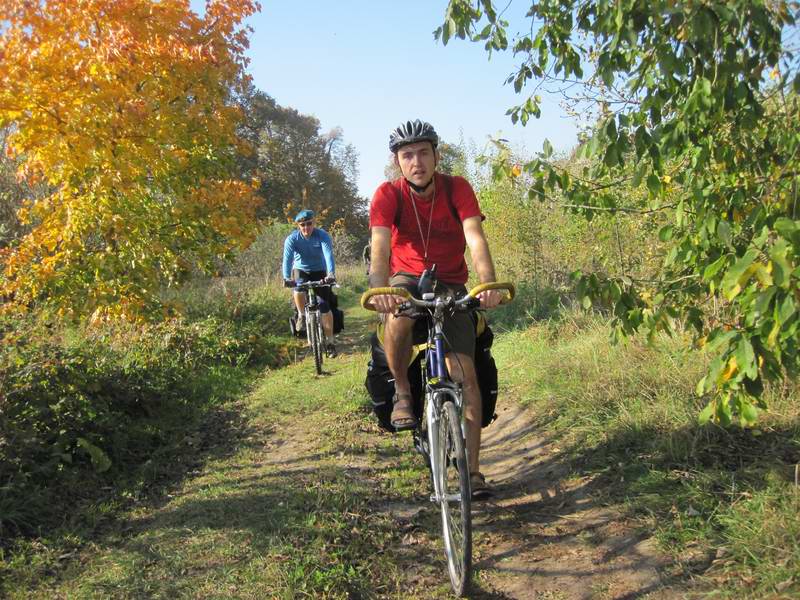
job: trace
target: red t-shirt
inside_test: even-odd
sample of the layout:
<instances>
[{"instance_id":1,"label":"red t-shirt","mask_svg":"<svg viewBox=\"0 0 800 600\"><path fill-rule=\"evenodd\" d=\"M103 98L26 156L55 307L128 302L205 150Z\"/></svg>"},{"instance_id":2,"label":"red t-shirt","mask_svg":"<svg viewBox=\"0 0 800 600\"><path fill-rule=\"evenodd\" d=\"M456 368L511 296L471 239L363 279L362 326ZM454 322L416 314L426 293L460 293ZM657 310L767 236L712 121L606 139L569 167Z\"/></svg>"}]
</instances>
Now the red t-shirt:
<instances>
[{"instance_id":1,"label":"red t-shirt","mask_svg":"<svg viewBox=\"0 0 800 600\"><path fill-rule=\"evenodd\" d=\"M379 226L391 228L391 250L390 269L392 274L401 271L419 276L425 268L437 264L437 278L445 283L466 284L468 277L467 267L464 257L466 246L462 223L465 219L476 216L483 218L473 189L465 179L455 176L451 178L451 197L448 201L444 176L437 173L435 177L436 192L431 223L431 202L411 194L407 181L403 178L383 183L374 194L370 207L370 227ZM395 223L398 212L399 190L402 195L402 203L399 213L399 228ZM416 213L420 219L418 224L412 203L416 203ZM427 262L424 258L426 238L427 242ZM430 237L427 230L430 222Z\"/></svg>"}]
</instances>

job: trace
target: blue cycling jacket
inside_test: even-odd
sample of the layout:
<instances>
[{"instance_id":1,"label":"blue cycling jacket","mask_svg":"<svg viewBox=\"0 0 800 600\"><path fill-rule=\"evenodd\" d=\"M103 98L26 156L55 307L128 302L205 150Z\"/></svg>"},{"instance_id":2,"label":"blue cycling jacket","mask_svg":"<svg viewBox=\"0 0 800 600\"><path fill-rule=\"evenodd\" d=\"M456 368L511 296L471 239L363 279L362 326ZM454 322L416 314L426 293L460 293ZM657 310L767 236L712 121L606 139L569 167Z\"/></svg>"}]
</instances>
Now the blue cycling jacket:
<instances>
[{"instance_id":1,"label":"blue cycling jacket","mask_svg":"<svg viewBox=\"0 0 800 600\"><path fill-rule=\"evenodd\" d=\"M320 228L314 228L307 240L298 229L293 232L285 239L282 268L283 279L290 279L292 268L308 272L315 271L325 271L328 275L335 276L335 265L332 246L332 240L329 234Z\"/></svg>"}]
</instances>

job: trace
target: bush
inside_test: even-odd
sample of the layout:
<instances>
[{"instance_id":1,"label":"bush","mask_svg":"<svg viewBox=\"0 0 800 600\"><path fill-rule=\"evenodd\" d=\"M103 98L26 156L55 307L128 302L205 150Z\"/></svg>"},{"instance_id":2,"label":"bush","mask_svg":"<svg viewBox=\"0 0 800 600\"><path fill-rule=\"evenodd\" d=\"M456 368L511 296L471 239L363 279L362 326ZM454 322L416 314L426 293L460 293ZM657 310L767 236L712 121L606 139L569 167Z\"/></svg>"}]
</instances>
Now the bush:
<instances>
[{"instance_id":1,"label":"bush","mask_svg":"<svg viewBox=\"0 0 800 600\"><path fill-rule=\"evenodd\" d=\"M241 302L232 304L223 297L204 296L204 310L198 310L200 303L191 305L196 312L155 324L117 324L98 327L59 325L41 317L4 317L0 322L0 489L0 533L29 531L59 512L63 504L93 477L108 482L127 475L155 450L172 442L176 432L192 426L211 405L230 394L230 373L241 373L249 366L278 363L286 358L285 338L280 338L276 315L288 308L269 290L258 292L250 289Z\"/></svg>"},{"instance_id":2,"label":"bush","mask_svg":"<svg viewBox=\"0 0 800 600\"><path fill-rule=\"evenodd\" d=\"M220 270L222 275L226 276L241 277L258 281L260 285L264 285L276 276L280 276L284 241L286 237L293 229L292 225L284 223L265 225L258 236L245 250L241 251L234 261L223 266Z\"/></svg>"}]
</instances>

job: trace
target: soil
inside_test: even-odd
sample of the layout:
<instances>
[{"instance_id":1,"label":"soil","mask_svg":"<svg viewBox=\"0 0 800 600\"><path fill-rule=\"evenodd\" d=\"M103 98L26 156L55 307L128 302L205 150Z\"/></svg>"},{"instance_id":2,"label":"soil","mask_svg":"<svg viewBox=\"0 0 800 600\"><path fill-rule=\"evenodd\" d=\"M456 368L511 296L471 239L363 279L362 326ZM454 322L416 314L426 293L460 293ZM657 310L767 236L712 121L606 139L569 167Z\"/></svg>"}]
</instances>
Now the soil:
<instances>
[{"instance_id":1,"label":"soil","mask_svg":"<svg viewBox=\"0 0 800 600\"><path fill-rule=\"evenodd\" d=\"M480 585L486 593L475 597L497 598L608 599L627 600L637 598L662 599L684 597L683 591L670 584L669 570L672 561L660 552L641 524L626 516L619 507L603 505L591 479L570 476L564 462L551 458L559 454L550 441L538 435L526 413L517 407L508 406L499 413L499 419L485 430L482 446L481 468L495 491L494 499L474 505L473 524L478 535L474 553L474 565L480 575Z\"/></svg>"}]
</instances>

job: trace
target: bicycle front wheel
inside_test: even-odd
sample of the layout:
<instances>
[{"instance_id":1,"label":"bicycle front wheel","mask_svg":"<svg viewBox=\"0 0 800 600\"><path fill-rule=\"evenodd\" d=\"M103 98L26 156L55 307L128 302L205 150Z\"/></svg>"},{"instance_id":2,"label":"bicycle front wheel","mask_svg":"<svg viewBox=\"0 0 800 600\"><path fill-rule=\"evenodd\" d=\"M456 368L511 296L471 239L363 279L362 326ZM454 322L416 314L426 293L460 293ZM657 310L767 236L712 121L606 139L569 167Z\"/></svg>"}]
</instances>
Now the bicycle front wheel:
<instances>
[{"instance_id":1,"label":"bicycle front wheel","mask_svg":"<svg viewBox=\"0 0 800 600\"><path fill-rule=\"evenodd\" d=\"M307 323L306 323L310 347L314 358L315 368L316 372L318 375L322 374L322 341L320 337L320 330L319 315L314 312L308 312Z\"/></svg>"},{"instance_id":2,"label":"bicycle front wheel","mask_svg":"<svg viewBox=\"0 0 800 600\"><path fill-rule=\"evenodd\" d=\"M468 592L471 575L471 494L468 467L463 436L458 412L453 402L447 401L443 403L438 424L439 443L438 447L437 466L445 551L452 585L456 594L461 597Z\"/></svg>"}]
</instances>

